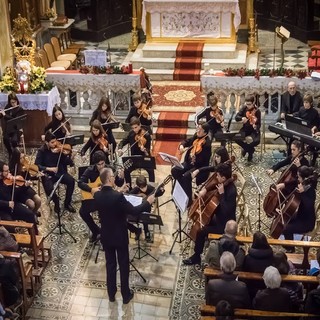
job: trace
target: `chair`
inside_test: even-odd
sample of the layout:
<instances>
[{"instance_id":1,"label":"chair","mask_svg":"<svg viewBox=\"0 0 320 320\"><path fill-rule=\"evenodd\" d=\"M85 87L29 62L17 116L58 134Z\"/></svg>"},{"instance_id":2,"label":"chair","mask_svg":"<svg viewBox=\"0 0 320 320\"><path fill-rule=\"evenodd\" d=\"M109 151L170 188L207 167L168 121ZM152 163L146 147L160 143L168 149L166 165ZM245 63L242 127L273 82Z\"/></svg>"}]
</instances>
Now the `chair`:
<instances>
[{"instance_id":1,"label":"chair","mask_svg":"<svg viewBox=\"0 0 320 320\"><path fill-rule=\"evenodd\" d=\"M57 61L57 60L54 53L52 45L48 43L47 42L44 46L44 51L46 52L50 66L53 67L58 66L63 67L66 69L68 69L70 67L71 63L69 60L61 60Z\"/></svg>"},{"instance_id":2,"label":"chair","mask_svg":"<svg viewBox=\"0 0 320 320\"><path fill-rule=\"evenodd\" d=\"M77 55L73 53L63 54L61 51L60 43L59 42L58 38L54 37L51 37L51 42L55 55L56 59L59 61L63 60L67 60L71 62L71 64L76 63L77 59Z\"/></svg>"},{"instance_id":3,"label":"chair","mask_svg":"<svg viewBox=\"0 0 320 320\"><path fill-rule=\"evenodd\" d=\"M69 68L70 64L70 62L68 61L55 61L54 58L52 62L50 61L46 51L44 49L40 49L38 52L42 66L47 69L51 67L56 68L58 67L62 69L60 70L65 70Z\"/></svg>"},{"instance_id":4,"label":"chair","mask_svg":"<svg viewBox=\"0 0 320 320\"><path fill-rule=\"evenodd\" d=\"M51 43L53 44L52 40L54 38L56 38L58 42L60 47L60 49L63 55L64 54L74 54L78 56L79 52L80 52L80 48L64 48L64 41L63 37L60 38L54 37L51 38ZM57 41L55 40L53 40L53 41Z\"/></svg>"},{"instance_id":5,"label":"chair","mask_svg":"<svg viewBox=\"0 0 320 320\"><path fill-rule=\"evenodd\" d=\"M45 55L45 57L43 56L42 58L39 53L39 52L35 54L35 64L36 66L45 68L47 70L65 70L65 68L63 67L50 67L46 54L46 53L42 48L42 55Z\"/></svg>"},{"instance_id":6,"label":"chair","mask_svg":"<svg viewBox=\"0 0 320 320\"><path fill-rule=\"evenodd\" d=\"M70 31L67 31L63 33L61 37L63 46L65 50L68 49L76 49L81 50L85 48L85 44L79 44L73 43L71 38Z\"/></svg>"}]
</instances>

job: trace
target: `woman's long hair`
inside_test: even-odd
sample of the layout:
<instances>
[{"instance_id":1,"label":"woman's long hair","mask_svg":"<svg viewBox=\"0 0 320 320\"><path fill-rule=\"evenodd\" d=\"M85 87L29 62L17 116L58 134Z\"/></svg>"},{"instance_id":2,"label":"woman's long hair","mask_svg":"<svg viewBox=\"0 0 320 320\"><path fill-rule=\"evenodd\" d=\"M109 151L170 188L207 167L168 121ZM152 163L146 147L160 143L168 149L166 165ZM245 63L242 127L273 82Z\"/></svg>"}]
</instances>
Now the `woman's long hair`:
<instances>
[{"instance_id":1,"label":"woman's long hair","mask_svg":"<svg viewBox=\"0 0 320 320\"><path fill-rule=\"evenodd\" d=\"M65 115L61 107L56 105L53 107L52 114L52 124L54 128L60 127L59 126L63 123L64 123L70 133L71 126L70 128L70 123L68 122L65 123L66 120ZM62 113L62 119L60 120L58 120L55 115L55 114L58 110L59 111Z\"/></svg>"},{"instance_id":2,"label":"woman's long hair","mask_svg":"<svg viewBox=\"0 0 320 320\"><path fill-rule=\"evenodd\" d=\"M100 138L102 137L106 137L106 133L102 126L101 122L97 119L92 122L90 130L91 134L91 138L94 142L95 141ZM95 136L92 132L92 130L93 128L98 129L100 131L98 136Z\"/></svg>"}]
</instances>

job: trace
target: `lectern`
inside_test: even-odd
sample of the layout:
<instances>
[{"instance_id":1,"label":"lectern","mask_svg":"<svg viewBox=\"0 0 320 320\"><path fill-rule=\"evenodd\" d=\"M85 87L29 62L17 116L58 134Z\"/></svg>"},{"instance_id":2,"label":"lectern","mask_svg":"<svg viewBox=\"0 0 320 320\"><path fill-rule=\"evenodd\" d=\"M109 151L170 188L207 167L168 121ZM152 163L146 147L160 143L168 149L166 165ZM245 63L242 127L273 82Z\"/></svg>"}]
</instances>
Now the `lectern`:
<instances>
[{"instance_id":1,"label":"lectern","mask_svg":"<svg viewBox=\"0 0 320 320\"><path fill-rule=\"evenodd\" d=\"M282 69L283 68L284 60L284 43L288 40L290 36L290 32L285 28L282 26L280 27L276 27L276 29L275 31L277 35L281 40L281 64L280 68Z\"/></svg>"}]
</instances>

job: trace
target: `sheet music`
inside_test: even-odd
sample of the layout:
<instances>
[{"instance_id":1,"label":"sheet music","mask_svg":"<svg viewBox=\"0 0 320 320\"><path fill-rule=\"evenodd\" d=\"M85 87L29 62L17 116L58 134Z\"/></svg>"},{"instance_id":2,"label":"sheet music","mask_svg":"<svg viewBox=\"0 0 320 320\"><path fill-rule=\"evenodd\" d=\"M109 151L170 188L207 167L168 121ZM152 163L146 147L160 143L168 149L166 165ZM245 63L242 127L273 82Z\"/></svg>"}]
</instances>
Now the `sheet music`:
<instances>
[{"instance_id":1,"label":"sheet music","mask_svg":"<svg viewBox=\"0 0 320 320\"><path fill-rule=\"evenodd\" d=\"M181 213L185 212L187 209L187 207L189 199L187 195L183 189L178 181L176 180L172 196L172 198L176 205L179 209Z\"/></svg>"},{"instance_id":2,"label":"sheet music","mask_svg":"<svg viewBox=\"0 0 320 320\"><path fill-rule=\"evenodd\" d=\"M141 204L143 199L142 197L131 195L124 195L127 201L131 203L133 206L137 206Z\"/></svg>"},{"instance_id":3,"label":"sheet music","mask_svg":"<svg viewBox=\"0 0 320 320\"><path fill-rule=\"evenodd\" d=\"M166 162L168 162L175 166L182 168L183 168L182 164L180 163L178 158L169 154L161 152L159 152L160 157Z\"/></svg>"},{"instance_id":4,"label":"sheet music","mask_svg":"<svg viewBox=\"0 0 320 320\"><path fill-rule=\"evenodd\" d=\"M106 57L106 51L104 50L84 50L85 64L85 65L92 66L100 66L105 67L107 62Z\"/></svg>"}]
</instances>

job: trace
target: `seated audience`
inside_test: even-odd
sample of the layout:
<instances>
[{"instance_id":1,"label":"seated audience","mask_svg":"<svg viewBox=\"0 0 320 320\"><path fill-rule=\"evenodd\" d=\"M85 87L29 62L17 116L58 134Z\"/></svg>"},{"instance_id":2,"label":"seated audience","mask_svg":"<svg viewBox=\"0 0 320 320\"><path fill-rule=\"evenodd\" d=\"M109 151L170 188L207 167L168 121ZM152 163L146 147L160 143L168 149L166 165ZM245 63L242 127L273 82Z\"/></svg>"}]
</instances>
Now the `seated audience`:
<instances>
[{"instance_id":1,"label":"seated audience","mask_svg":"<svg viewBox=\"0 0 320 320\"><path fill-rule=\"evenodd\" d=\"M263 278L266 288L258 291L253 301L253 305L254 309L267 311L286 312L292 312L292 304L289 293L286 289L281 287L281 276L277 268L270 266L264 270ZM273 317L273 319L278 319L278 318ZM284 318L279 318L280 319Z\"/></svg>"},{"instance_id":2,"label":"seated audience","mask_svg":"<svg viewBox=\"0 0 320 320\"><path fill-rule=\"evenodd\" d=\"M310 269L308 274L312 276L316 276L319 275L320 267L319 269L320 263L320 249L317 250L317 254L316 259L317 257L318 266L315 266Z\"/></svg>"},{"instance_id":3,"label":"seated audience","mask_svg":"<svg viewBox=\"0 0 320 320\"><path fill-rule=\"evenodd\" d=\"M14 236L11 235L7 230L7 229L2 226L0 226L0 251L6 251L17 252L19 248L18 243L15 241Z\"/></svg>"},{"instance_id":4,"label":"seated audience","mask_svg":"<svg viewBox=\"0 0 320 320\"><path fill-rule=\"evenodd\" d=\"M220 268L220 258L222 254L226 251L230 252L234 255L236 262L236 269L241 269L244 261L245 253L244 249L240 247L243 244L236 240L238 226L237 222L233 220L229 220L226 224L225 228L224 233L220 239L216 241L211 241L205 259L206 261L211 267Z\"/></svg>"},{"instance_id":5,"label":"seated audience","mask_svg":"<svg viewBox=\"0 0 320 320\"><path fill-rule=\"evenodd\" d=\"M301 282L285 282L280 286L288 290L292 303L294 311L297 312L299 311L303 300L303 286ZM289 260L288 262L287 255L283 252L278 252L274 254L273 262L273 266L277 268L280 274L286 275L290 273L294 270L293 264Z\"/></svg>"},{"instance_id":6,"label":"seated audience","mask_svg":"<svg viewBox=\"0 0 320 320\"><path fill-rule=\"evenodd\" d=\"M215 317L216 320L233 320L234 318L234 309L229 302L224 300L220 300L217 304L216 306Z\"/></svg>"},{"instance_id":7,"label":"seated audience","mask_svg":"<svg viewBox=\"0 0 320 320\"><path fill-rule=\"evenodd\" d=\"M306 298L305 307L305 312L309 313L316 314L320 315L320 276L318 273L317 279L318 277L319 285L316 290L315 289L309 292Z\"/></svg>"},{"instance_id":8,"label":"seated audience","mask_svg":"<svg viewBox=\"0 0 320 320\"><path fill-rule=\"evenodd\" d=\"M236 265L236 261L232 253L226 251L222 255L220 259L220 264L222 272L220 279L213 279L209 280L206 290L206 304L211 305L215 305L221 300L225 300L229 302L233 308L251 308L251 303L246 284L242 282L237 280L237 276L233 273L235 269Z\"/></svg>"}]
</instances>

